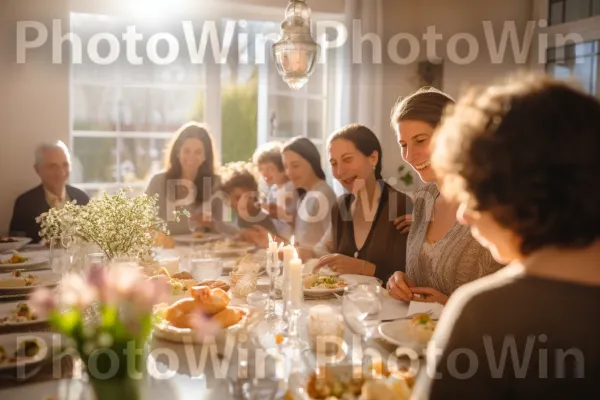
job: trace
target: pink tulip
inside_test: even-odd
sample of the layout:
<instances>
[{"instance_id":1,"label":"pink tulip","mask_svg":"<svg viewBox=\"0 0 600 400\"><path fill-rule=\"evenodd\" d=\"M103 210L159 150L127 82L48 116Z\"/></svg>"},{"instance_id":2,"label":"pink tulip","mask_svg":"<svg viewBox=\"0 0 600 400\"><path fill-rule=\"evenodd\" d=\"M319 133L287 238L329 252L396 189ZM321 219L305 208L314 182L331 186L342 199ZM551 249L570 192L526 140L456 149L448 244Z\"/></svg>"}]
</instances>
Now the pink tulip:
<instances>
[{"instance_id":1,"label":"pink tulip","mask_svg":"<svg viewBox=\"0 0 600 400\"><path fill-rule=\"evenodd\" d=\"M39 288L32 294L30 298L29 303L32 309L36 314L39 319L44 319L49 317L50 313L57 307L56 301L56 297L50 289L46 288Z\"/></svg>"},{"instance_id":2,"label":"pink tulip","mask_svg":"<svg viewBox=\"0 0 600 400\"><path fill-rule=\"evenodd\" d=\"M94 302L98 300L98 292L97 287L90 285L84 277L76 273L72 273L63 277L59 287L60 301L61 306L74 307L82 310L87 308Z\"/></svg>"}]
</instances>

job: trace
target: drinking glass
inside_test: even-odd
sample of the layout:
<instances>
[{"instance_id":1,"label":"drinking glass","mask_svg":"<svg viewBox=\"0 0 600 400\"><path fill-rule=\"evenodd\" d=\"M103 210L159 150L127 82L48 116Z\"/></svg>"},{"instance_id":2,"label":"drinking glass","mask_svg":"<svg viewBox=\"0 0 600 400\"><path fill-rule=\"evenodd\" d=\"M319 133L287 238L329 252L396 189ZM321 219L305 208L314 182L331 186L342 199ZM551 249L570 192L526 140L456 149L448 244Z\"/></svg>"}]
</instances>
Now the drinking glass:
<instances>
[{"instance_id":1,"label":"drinking glass","mask_svg":"<svg viewBox=\"0 0 600 400\"><path fill-rule=\"evenodd\" d=\"M196 218L195 218L191 215L188 217L186 217L188 221L188 226L191 233L192 234L193 234L197 231L198 227L198 224Z\"/></svg>"},{"instance_id":2,"label":"drinking glass","mask_svg":"<svg viewBox=\"0 0 600 400\"><path fill-rule=\"evenodd\" d=\"M53 272L63 275L71 269L74 253L73 254L74 240L72 236L58 236L50 238L50 261Z\"/></svg>"},{"instance_id":3,"label":"drinking glass","mask_svg":"<svg viewBox=\"0 0 600 400\"><path fill-rule=\"evenodd\" d=\"M90 253L85 255L84 264L84 272L87 273L92 269L96 267L104 267L108 265L108 259L105 253Z\"/></svg>"},{"instance_id":4,"label":"drinking glass","mask_svg":"<svg viewBox=\"0 0 600 400\"><path fill-rule=\"evenodd\" d=\"M377 328L380 321L379 317L382 307L381 295L382 291L382 287L375 284L360 284L352 286L346 287L344 293L342 305L342 313L348 325L355 331L360 332L365 341L371 338Z\"/></svg>"},{"instance_id":5,"label":"drinking glass","mask_svg":"<svg viewBox=\"0 0 600 400\"><path fill-rule=\"evenodd\" d=\"M223 269L223 262L221 259L212 257L206 257L206 253L200 252L202 253L192 253L189 257L189 264L188 266L190 274L198 281L209 280L213 280L218 278L222 275Z\"/></svg>"}]
</instances>

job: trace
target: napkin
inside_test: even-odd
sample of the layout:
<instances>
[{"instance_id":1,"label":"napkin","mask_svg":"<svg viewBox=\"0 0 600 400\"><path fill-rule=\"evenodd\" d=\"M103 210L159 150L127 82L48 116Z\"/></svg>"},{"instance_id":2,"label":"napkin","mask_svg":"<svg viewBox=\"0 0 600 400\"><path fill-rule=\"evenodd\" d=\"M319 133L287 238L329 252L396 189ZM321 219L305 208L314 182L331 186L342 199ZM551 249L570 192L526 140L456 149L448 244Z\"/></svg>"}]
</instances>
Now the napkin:
<instances>
[{"instance_id":1,"label":"napkin","mask_svg":"<svg viewBox=\"0 0 600 400\"><path fill-rule=\"evenodd\" d=\"M431 312L431 319L439 319L444 307L442 304L438 303L421 302L415 301L411 301L408 307L408 311L406 315L411 315Z\"/></svg>"},{"instance_id":2,"label":"napkin","mask_svg":"<svg viewBox=\"0 0 600 400\"><path fill-rule=\"evenodd\" d=\"M382 321L394 320L402 318L408 315L408 311L409 307L405 302L395 299L389 296L386 292L382 298L382 309L379 315L379 319Z\"/></svg>"}]
</instances>

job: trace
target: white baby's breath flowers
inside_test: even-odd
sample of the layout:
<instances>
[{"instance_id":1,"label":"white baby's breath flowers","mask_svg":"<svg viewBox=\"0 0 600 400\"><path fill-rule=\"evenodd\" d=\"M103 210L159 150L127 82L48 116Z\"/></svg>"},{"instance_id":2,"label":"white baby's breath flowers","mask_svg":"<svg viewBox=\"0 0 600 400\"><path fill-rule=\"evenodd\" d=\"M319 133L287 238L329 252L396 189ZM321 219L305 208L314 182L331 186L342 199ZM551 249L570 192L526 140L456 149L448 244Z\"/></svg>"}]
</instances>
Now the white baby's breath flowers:
<instances>
[{"instance_id":1,"label":"white baby's breath flowers","mask_svg":"<svg viewBox=\"0 0 600 400\"><path fill-rule=\"evenodd\" d=\"M37 222L41 224L40 236L47 240L57 236L74 236L86 242L98 245L110 260L118 256L130 256L137 257L141 255L150 253L157 232L169 234L166 222L158 217L158 195L150 196L144 194L134 197L126 197L131 188L121 189L117 195L111 196L105 194L99 198L91 199L87 205L77 205L75 201L66 203L61 209L53 208L38 217ZM180 215L190 215L187 211L175 213L175 219L179 220Z\"/></svg>"}]
</instances>

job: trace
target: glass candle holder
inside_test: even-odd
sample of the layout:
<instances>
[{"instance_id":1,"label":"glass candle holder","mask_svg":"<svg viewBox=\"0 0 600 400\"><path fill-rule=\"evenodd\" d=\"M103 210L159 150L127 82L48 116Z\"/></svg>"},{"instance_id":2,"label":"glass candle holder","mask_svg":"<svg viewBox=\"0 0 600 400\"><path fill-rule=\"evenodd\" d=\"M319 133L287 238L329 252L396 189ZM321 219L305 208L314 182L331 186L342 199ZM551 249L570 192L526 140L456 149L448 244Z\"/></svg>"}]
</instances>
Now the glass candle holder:
<instances>
[{"instance_id":1,"label":"glass candle holder","mask_svg":"<svg viewBox=\"0 0 600 400\"><path fill-rule=\"evenodd\" d=\"M230 276L230 281L231 291L234 297L246 299L249 294L256 291L258 286L258 273L247 273L231 272L229 276Z\"/></svg>"}]
</instances>

